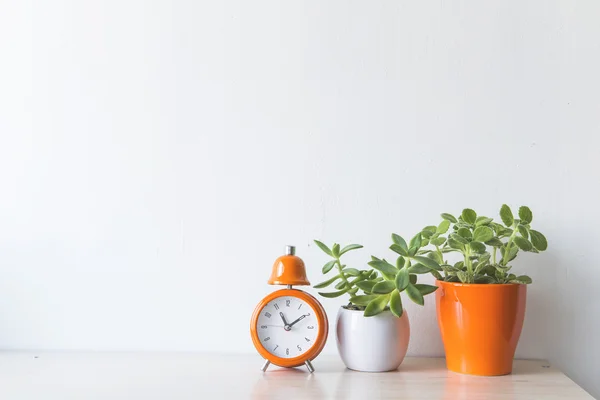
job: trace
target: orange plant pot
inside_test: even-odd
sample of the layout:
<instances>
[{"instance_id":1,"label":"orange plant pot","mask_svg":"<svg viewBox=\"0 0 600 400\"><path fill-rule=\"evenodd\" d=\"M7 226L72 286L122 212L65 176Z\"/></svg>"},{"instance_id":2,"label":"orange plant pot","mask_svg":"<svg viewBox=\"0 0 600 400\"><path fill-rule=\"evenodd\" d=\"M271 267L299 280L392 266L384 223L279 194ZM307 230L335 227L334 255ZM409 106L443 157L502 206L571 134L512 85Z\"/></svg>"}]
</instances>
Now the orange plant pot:
<instances>
[{"instance_id":1,"label":"orange plant pot","mask_svg":"<svg viewBox=\"0 0 600 400\"><path fill-rule=\"evenodd\" d=\"M497 375L505 375L511 373L514 354L521 332L525 314L527 285L521 284L467 284L439 281L435 281L439 288L436 292L436 300L438 323L445 349L447 368L452 371L466 374L492 376Z\"/></svg>"}]
</instances>

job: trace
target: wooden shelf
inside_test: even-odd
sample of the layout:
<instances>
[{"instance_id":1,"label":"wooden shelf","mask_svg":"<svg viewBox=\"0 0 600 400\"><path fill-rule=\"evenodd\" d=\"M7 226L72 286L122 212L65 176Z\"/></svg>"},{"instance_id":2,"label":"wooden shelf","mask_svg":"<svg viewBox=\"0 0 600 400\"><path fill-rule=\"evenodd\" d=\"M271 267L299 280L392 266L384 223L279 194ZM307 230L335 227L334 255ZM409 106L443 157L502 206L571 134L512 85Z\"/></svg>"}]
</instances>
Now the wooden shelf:
<instances>
[{"instance_id":1,"label":"wooden shelf","mask_svg":"<svg viewBox=\"0 0 600 400\"><path fill-rule=\"evenodd\" d=\"M263 360L257 355L228 355L192 353L65 353L0 352L0 398L13 400L54 399L66 400L71 399L151 400L192 399L196 400L255 399L451 399L593 399L588 394L559 371L543 361L516 360L513 375L498 377L480 377L457 374L447 371L443 359L431 358L407 358L398 371L387 373L361 373L347 370L337 356L322 356L313 361L316 372L310 375L305 368L283 369L272 366L264 374L259 370Z\"/></svg>"}]
</instances>

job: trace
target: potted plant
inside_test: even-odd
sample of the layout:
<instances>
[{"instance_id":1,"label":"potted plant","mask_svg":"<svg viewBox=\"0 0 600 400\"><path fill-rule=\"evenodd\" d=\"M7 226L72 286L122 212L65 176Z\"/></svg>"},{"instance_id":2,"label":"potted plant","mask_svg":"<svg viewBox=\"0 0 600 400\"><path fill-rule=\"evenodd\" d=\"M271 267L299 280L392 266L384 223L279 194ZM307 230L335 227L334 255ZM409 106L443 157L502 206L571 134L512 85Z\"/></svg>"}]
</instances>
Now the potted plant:
<instances>
[{"instance_id":1,"label":"potted plant","mask_svg":"<svg viewBox=\"0 0 600 400\"><path fill-rule=\"evenodd\" d=\"M531 228L533 215L530 209L524 206L519 208L517 219L508 206L504 204L500 210L501 224L491 218L480 216L472 209L464 209L458 218L446 213L441 215L443 219L439 226L426 227L421 234L430 241L432 249L420 251L437 262L443 271L443 276L436 271L437 285L441 288L436 293L436 301L438 322L445 349L447 368L453 371L468 374L492 376L510 374L514 355L524 321L527 285L533 281L529 276L513 274L511 263L517 256L520 250L537 253L547 249L547 241L543 234ZM461 259L451 264L445 257L450 253L457 253Z\"/></svg>"},{"instance_id":2,"label":"potted plant","mask_svg":"<svg viewBox=\"0 0 600 400\"><path fill-rule=\"evenodd\" d=\"M340 258L349 251L362 248L360 244L352 244L342 248L336 243L330 248L322 242L315 240L319 248L332 258L322 268L323 274L334 273L329 279L314 286L319 289L334 285L336 291L318 292L322 297L333 298L349 294L349 303L338 310L336 326L336 340L339 353L344 363L349 369L368 372L379 372L395 370L399 367L405 357L409 342L410 330L408 316L402 305L401 293L405 291L410 299L420 305L424 305L424 296L437 290L436 286L417 283L417 273L442 270L436 260L417 254L421 248L429 242L419 233L408 243L398 235L392 235L394 242L392 250L399 248L404 255L397 257L395 264L373 256L369 264L371 268L363 270L347 267Z\"/></svg>"}]
</instances>

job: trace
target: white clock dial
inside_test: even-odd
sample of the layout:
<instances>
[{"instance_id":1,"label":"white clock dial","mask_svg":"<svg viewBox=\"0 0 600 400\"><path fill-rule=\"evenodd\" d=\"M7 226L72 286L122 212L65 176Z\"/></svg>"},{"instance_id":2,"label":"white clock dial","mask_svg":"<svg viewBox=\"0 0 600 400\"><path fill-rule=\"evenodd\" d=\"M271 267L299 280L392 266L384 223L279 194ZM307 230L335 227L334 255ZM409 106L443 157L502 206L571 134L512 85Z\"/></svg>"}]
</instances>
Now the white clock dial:
<instances>
[{"instance_id":1,"label":"white clock dial","mask_svg":"<svg viewBox=\"0 0 600 400\"><path fill-rule=\"evenodd\" d=\"M284 296L272 299L260 312L256 328L260 342L267 351L275 356L282 358L292 358L297 357L308 351L315 343L319 329L318 320L314 310L307 302L292 296Z\"/></svg>"}]
</instances>

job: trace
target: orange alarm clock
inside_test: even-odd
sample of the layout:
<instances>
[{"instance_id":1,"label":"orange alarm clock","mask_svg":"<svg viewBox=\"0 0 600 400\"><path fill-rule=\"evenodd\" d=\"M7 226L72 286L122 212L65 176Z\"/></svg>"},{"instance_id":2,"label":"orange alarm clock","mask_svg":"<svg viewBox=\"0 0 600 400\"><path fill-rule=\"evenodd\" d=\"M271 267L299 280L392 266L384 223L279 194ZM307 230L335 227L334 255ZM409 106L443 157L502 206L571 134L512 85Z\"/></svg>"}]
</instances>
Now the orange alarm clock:
<instances>
[{"instance_id":1,"label":"orange alarm clock","mask_svg":"<svg viewBox=\"0 0 600 400\"><path fill-rule=\"evenodd\" d=\"M324 308L313 296L303 291L291 288L295 285L311 285L307 279L304 261L295 255L295 246L286 246L286 253L275 261L268 284L275 285L287 285L286 289L277 290L263 298L256 307L251 319L250 330L253 343L258 352L266 360L261 370L265 372L271 363L283 367L295 367L305 364L310 373L315 372L311 362L322 350L326 342L328 334L328 320Z\"/></svg>"}]
</instances>

